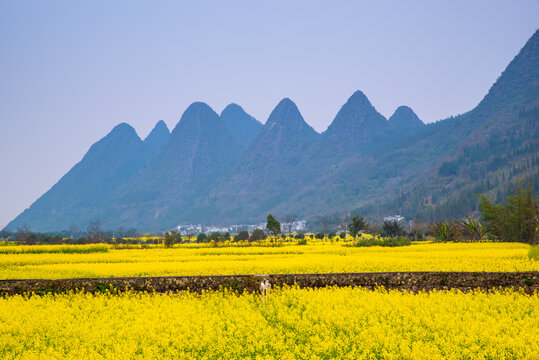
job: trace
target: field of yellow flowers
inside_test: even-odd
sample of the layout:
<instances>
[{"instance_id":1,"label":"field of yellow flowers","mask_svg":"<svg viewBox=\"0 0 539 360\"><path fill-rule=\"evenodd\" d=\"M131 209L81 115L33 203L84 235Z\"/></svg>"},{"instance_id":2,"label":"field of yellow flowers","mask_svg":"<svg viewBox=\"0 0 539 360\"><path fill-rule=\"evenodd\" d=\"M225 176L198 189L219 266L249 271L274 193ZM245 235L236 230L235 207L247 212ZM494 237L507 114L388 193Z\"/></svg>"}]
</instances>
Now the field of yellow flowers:
<instances>
[{"instance_id":1,"label":"field of yellow flowers","mask_svg":"<svg viewBox=\"0 0 539 360\"><path fill-rule=\"evenodd\" d=\"M13 296L0 299L0 359L230 359L241 358L264 359L537 359L539 350L539 294L529 295L511 291L488 293L478 291L468 294L446 291L414 294L395 291L370 291L359 288L339 288L309 289L286 288L273 290L263 302L260 294L237 294L224 291L201 294L185 293L165 295L127 292L118 295L78 293L40 296Z\"/></svg>"},{"instance_id":2,"label":"field of yellow flowers","mask_svg":"<svg viewBox=\"0 0 539 360\"><path fill-rule=\"evenodd\" d=\"M220 248L184 246L167 249L163 247L118 250L111 247L106 251L79 253L31 253L32 249L40 246L25 247L24 253L7 253L6 247L2 247L3 253L0 257L0 279L51 278L131 276L205 275L230 274L309 273L344 272L419 271L539 271L539 261L532 260L528 257L529 245L514 243L476 243L472 244L452 243L422 243L404 247L391 248L383 247L347 247L339 243L322 242L308 245L286 245L279 247L230 247Z\"/></svg>"}]
</instances>

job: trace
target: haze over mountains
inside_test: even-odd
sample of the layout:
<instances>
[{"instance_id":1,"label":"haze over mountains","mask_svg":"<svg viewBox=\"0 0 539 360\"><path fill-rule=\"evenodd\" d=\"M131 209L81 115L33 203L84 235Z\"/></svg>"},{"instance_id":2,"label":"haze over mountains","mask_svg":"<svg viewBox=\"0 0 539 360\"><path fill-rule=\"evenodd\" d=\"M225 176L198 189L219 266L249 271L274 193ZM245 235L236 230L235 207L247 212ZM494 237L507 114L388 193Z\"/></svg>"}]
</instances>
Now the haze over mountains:
<instances>
[{"instance_id":1,"label":"haze over mountains","mask_svg":"<svg viewBox=\"0 0 539 360\"><path fill-rule=\"evenodd\" d=\"M423 124L411 108L401 105L389 119L379 114L362 91L355 92L344 104L327 130L320 135L307 124L293 101L286 97L275 107L264 126L237 105L229 104L219 116L207 103L192 103L171 132L161 120L143 142L132 127L124 123L117 126L106 136L93 145L85 156L54 186L8 225L12 230L26 223L33 231L50 231L68 229L72 223L84 229L90 220L99 219L105 229L133 227L143 231L168 229L180 223L229 224L261 222L269 212L280 217L290 213L305 218L323 214L335 214L358 211L370 218L399 213L407 218L429 221L462 216L477 209L474 194L485 193L501 200L521 180L531 180L539 187L539 32L536 32L509 65L477 106L467 113L428 125Z\"/></svg>"}]
</instances>

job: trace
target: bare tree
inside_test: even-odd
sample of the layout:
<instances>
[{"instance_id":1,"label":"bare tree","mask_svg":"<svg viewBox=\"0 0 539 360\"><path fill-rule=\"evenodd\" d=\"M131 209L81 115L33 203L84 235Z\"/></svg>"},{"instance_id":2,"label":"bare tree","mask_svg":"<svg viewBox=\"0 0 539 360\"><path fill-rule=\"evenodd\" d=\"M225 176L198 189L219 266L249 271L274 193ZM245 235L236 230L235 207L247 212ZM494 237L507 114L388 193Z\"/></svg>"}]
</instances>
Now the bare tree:
<instances>
[{"instance_id":1,"label":"bare tree","mask_svg":"<svg viewBox=\"0 0 539 360\"><path fill-rule=\"evenodd\" d=\"M17 232L15 236L15 240L20 243L23 244L31 245L35 243L35 236L32 236L29 227L25 224L24 223L21 227L17 228Z\"/></svg>"},{"instance_id":2,"label":"bare tree","mask_svg":"<svg viewBox=\"0 0 539 360\"><path fill-rule=\"evenodd\" d=\"M130 237L128 236L128 232L122 225L115 233L115 241L117 242L126 238L126 237Z\"/></svg>"},{"instance_id":3,"label":"bare tree","mask_svg":"<svg viewBox=\"0 0 539 360\"><path fill-rule=\"evenodd\" d=\"M328 215L324 215L320 217L319 221L320 227L320 231L326 234L330 232L336 227L335 220L332 216Z\"/></svg>"},{"instance_id":4,"label":"bare tree","mask_svg":"<svg viewBox=\"0 0 539 360\"><path fill-rule=\"evenodd\" d=\"M79 235L79 230L78 226L74 223L72 223L69 228L69 233L71 237L71 239L76 239Z\"/></svg>"},{"instance_id":5,"label":"bare tree","mask_svg":"<svg viewBox=\"0 0 539 360\"><path fill-rule=\"evenodd\" d=\"M0 231L0 239L8 239L11 235L11 233L8 227L6 227Z\"/></svg>"},{"instance_id":6,"label":"bare tree","mask_svg":"<svg viewBox=\"0 0 539 360\"><path fill-rule=\"evenodd\" d=\"M348 229L348 224L351 222L349 214L344 214L339 217L339 230L340 230L346 233Z\"/></svg>"},{"instance_id":7,"label":"bare tree","mask_svg":"<svg viewBox=\"0 0 539 360\"><path fill-rule=\"evenodd\" d=\"M293 223L297 220L297 215L295 214L288 214L284 216L283 220L284 230L285 230L287 235L290 236L292 232L293 227Z\"/></svg>"},{"instance_id":8,"label":"bare tree","mask_svg":"<svg viewBox=\"0 0 539 360\"><path fill-rule=\"evenodd\" d=\"M101 228L100 222L99 218L98 220L90 221L87 227L87 236L89 241L92 242L100 242L104 240L104 234Z\"/></svg>"},{"instance_id":9,"label":"bare tree","mask_svg":"<svg viewBox=\"0 0 539 360\"><path fill-rule=\"evenodd\" d=\"M194 228L190 227L188 227L186 231L186 235L189 243L190 241L191 243L191 238L193 237L196 232Z\"/></svg>"}]
</instances>

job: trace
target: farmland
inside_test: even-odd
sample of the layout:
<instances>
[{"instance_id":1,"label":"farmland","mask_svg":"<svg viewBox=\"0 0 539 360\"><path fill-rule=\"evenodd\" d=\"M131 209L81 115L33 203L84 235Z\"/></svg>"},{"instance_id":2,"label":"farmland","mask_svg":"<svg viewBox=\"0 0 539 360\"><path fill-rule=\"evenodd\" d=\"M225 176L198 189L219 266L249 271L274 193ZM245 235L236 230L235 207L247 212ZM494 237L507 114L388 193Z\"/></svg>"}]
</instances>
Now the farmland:
<instances>
[{"instance_id":1,"label":"farmland","mask_svg":"<svg viewBox=\"0 0 539 360\"><path fill-rule=\"evenodd\" d=\"M221 359L225 358L284 359L534 359L539 352L539 296L509 291L489 293L478 291L466 294L448 291L413 294L396 291L370 291L359 288L338 288L310 289L284 288L273 291L264 302L259 294L238 294L225 291L200 294L187 293L165 295L127 292L120 295L76 293L26 297L19 295L0 299L0 357L7 359L58 359L62 358L93 359L151 359L174 358Z\"/></svg>"},{"instance_id":2,"label":"farmland","mask_svg":"<svg viewBox=\"0 0 539 360\"><path fill-rule=\"evenodd\" d=\"M193 359L253 358L262 359L534 359L539 351L539 294L508 289L491 291L477 290L465 293L455 290L438 290L416 293L378 288L373 291L358 287L301 288L277 286L267 295L222 289L218 291L154 293L107 289L94 293L71 290L63 293L25 294L0 297L0 358L11 359ZM214 247L207 244L184 244L166 248L161 245L119 247L103 244L83 245L0 246L0 279L190 275L411 271L539 271L539 262L531 256L530 246L519 243L416 243L401 247L356 247L342 242L310 241L306 246L290 242L274 246L268 243Z\"/></svg>"},{"instance_id":3,"label":"farmland","mask_svg":"<svg viewBox=\"0 0 539 360\"><path fill-rule=\"evenodd\" d=\"M159 246L147 248L119 249L104 245L81 247L78 252L71 248L76 246L64 246L65 252L56 251L60 246L0 246L0 279L57 278L87 277L142 276L208 275L290 273L372 272L395 271L539 271L539 262L528 258L529 245L517 243L415 243L410 246L394 248L372 247L347 247L340 243L320 242L306 245L287 244L277 247L262 246L217 248L198 245L185 245L169 248Z\"/></svg>"}]
</instances>

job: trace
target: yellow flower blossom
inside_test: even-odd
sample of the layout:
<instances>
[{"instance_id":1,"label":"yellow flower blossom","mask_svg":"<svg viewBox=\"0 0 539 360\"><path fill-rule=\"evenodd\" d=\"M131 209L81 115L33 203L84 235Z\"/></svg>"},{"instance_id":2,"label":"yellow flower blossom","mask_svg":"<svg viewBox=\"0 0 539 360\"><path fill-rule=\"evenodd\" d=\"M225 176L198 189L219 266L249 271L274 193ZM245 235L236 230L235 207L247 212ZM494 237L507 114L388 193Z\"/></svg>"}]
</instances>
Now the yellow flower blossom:
<instances>
[{"instance_id":1,"label":"yellow flower blossom","mask_svg":"<svg viewBox=\"0 0 539 360\"><path fill-rule=\"evenodd\" d=\"M539 350L539 294L529 295L508 290L490 293L479 291L468 293L441 291L415 294L389 290L370 291L360 288L337 288L311 289L285 288L273 290L263 303L260 294L236 294L228 291L208 292L199 295L187 292L164 295L128 292L117 295L107 294L70 293L42 296L16 296L0 298L0 358L7 359L330 359L537 359Z\"/></svg>"}]
</instances>

